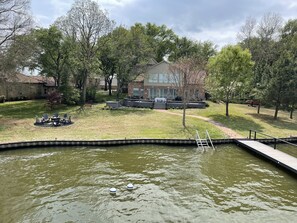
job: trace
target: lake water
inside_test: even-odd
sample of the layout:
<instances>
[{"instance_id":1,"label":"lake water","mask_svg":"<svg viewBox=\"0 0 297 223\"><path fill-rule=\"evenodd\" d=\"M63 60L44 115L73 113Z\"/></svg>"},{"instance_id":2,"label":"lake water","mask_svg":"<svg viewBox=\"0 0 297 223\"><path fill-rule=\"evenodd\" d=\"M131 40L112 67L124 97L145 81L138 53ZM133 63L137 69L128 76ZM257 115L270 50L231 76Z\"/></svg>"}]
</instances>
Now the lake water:
<instances>
[{"instance_id":1,"label":"lake water","mask_svg":"<svg viewBox=\"0 0 297 223\"><path fill-rule=\"evenodd\" d=\"M55 148L6 151L0 153L0 223L19 222L118 222L297 222L297 179L269 163L264 161L233 145L220 146L214 151L210 149L205 152L189 147L143 146L144 145L106 148ZM125 186L129 183L133 183L136 188L132 191L127 191ZM109 192L110 187L117 187L117 194L112 196Z\"/></svg>"}]
</instances>

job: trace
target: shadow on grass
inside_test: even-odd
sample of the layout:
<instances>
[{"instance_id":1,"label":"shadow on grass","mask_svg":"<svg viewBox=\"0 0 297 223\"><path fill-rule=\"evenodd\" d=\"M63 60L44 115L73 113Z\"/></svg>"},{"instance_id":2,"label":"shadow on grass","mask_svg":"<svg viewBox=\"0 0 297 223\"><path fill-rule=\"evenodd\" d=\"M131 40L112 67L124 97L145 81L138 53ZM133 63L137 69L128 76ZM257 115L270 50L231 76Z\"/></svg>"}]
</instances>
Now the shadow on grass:
<instances>
[{"instance_id":1,"label":"shadow on grass","mask_svg":"<svg viewBox=\"0 0 297 223\"><path fill-rule=\"evenodd\" d=\"M244 131L248 132L250 130L258 130L256 131L261 132L263 131L263 127L261 125L254 121L240 116L236 116L232 115L228 117L227 117L224 115L210 115L212 116L208 116L215 121L220 123L229 128L235 131L239 131L244 132Z\"/></svg>"},{"instance_id":2,"label":"shadow on grass","mask_svg":"<svg viewBox=\"0 0 297 223\"><path fill-rule=\"evenodd\" d=\"M19 119L32 118L34 119L36 115L41 116L41 115L46 113L50 115L54 113L64 112L64 114L66 110L70 110L68 109L72 107L68 107L65 105L60 105L52 110L48 109L45 104L45 100L34 100L30 101L9 102L7 102L0 106L0 117L3 118L12 118Z\"/></svg>"},{"instance_id":3,"label":"shadow on grass","mask_svg":"<svg viewBox=\"0 0 297 223\"><path fill-rule=\"evenodd\" d=\"M246 114L249 115L256 119L258 119L276 128L282 129L295 130L297 131L297 122L289 121L289 119L285 118L279 117L275 120L272 115L264 114L250 113Z\"/></svg>"}]
</instances>

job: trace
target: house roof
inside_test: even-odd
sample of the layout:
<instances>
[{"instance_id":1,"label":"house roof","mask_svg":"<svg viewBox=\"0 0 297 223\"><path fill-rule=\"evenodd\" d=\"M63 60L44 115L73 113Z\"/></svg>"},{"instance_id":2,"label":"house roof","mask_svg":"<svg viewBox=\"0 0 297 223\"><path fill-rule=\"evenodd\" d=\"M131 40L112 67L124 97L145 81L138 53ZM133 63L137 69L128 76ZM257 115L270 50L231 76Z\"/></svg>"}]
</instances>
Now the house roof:
<instances>
[{"instance_id":1,"label":"house roof","mask_svg":"<svg viewBox=\"0 0 297 223\"><path fill-rule=\"evenodd\" d=\"M24 74L18 73L14 73L16 74L7 78L7 82L27 83L36 84L45 84L47 86L55 86L55 82L53 78L52 77L36 76L29 76Z\"/></svg>"},{"instance_id":2,"label":"house roof","mask_svg":"<svg viewBox=\"0 0 297 223\"><path fill-rule=\"evenodd\" d=\"M140 82L144 81L145 77L145 74L146 73L153 68L163 63L170 64L169 62L165 61L164 60L158 63L153 59L150 59L148 63L145 66L146 68L145 73L142 73L138 75L134 81L132 82Z\"/></svg>"},{"instance_id":3,"label":"house roof","mask_svg":"<svg viewBox=\"0 0 297 223\"><path fill-rule=\"evenodd\" d=\"M152 58L148 61L147 65L150 66L158 64L156 63L158 62L154 59Z\"/></svg>"},{"instance_id":4,"label":"house roof","mask_svg":"<svg viewBox=\"0 0 297 223\"><path fill-rule=\"evenodd\" d=\"M139 74L141 75L138 75L134 81L135 82L140 82L144 81L145 75L143 74Z\"/></svg>"}]
</instances>

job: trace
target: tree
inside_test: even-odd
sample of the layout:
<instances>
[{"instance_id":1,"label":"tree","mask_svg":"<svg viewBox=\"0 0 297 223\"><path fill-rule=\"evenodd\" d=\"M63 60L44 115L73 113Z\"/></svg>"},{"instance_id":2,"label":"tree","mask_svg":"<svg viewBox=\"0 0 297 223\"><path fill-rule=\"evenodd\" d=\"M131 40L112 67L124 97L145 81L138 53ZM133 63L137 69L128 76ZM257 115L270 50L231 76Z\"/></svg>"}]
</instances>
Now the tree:
<instances>
[{"instance_id":1,"label":"tree","mask_svg":"<svg viewBox=\"0 0 297 223\"><path fill-rule=\"evenodd\" d=\"M270 80L266 90L267 92L267 99L272 101L275 107L274 119L277 119L279 109L280 109L281 105L286 103L293 105L296 101L296 82L297 77L296 68L297 63L291 52L285 50L281 52L278 60L275 62L274 67L273 73Z\"/></svg>"},{"instance_id":2,"label":"tree","mask_svg":"<svg viewBox=\"0 0 297 223\"><path fill-rule=\"evenodd\" d=\"M117 63L117 59L115 56L115 43L112 34L108 34L108 35L101 37L98 41L98 45L99 49L98 54L99 52L98 58L100 62L100 69L102 70L105 82L105 90L108 90L110 97L112 94L112 83L116 70Z\"/></svg>"},{"instance_id":3,"label":"tree","mask_svg":"<svg viewBox=\"0 0 297 223\"><path fill-rule=\"evenodd\" d=\"M95 2L91 0L76 0L72 6L73 7L68 11L67 16L59 18L56 23L59 28L69 37L78 43L78 53L77 58L79 59L81 67L80 72L82 76L81 80L82 82L82 104L84 104L86 100L87 81L98 61L96 58L98 49L97 44L99 38L105 35L110 32L113 26L113 21L109 19L107 13L101 9L99 5Z\"/></svg>"},{"instance_id":4,"label":"tree","mask_svg":"<svg viewBox=\"0 0 297 223\"><path fill-rule=\"evenodd\" d=\"M289 20L282 30L281 40L280 40L276 49L278 53L278 57L273 66L273 71L268 82L266 93L267 98L272 101L275 106L275 110L274 119L277 119L278 113L281 106L288 109L290 112L290 118L293 118L293 112L295 108L297 101L297 72L296 68L297 64L297 52L296 54L297 46L296 47L297 39L297 20Z\"/></svg>"},{"instance_id":5,"label":"tree","mask_svg":"<svg viewBox=\"0 0 297 223\"><path fill-rule=\"evenodd\" d=\"M288 83L287 93L286 100L286 106L287 108L290 112L290 116L291 120L293 117L293 113L296 108L297 104L297 69L296 71L297 63L297 19L293 20L289 20L285 25L282 31L281 40L285 45L286 50L290 51L291 55L290 68L290 72L292 76Z\"/></svg>"},{"instance_id":6,"label":"tree","mask_svg":"<svg viewBox=\"0 0 297 223\"><path fill-rule=\"evenodd\" d=\"M32 21L31 17L29 13L29 6L30 0L0 0L0 76L4 77L10 73L14 73L19 64L16 62L20 62L20 60L12 59L14 56L18 56L17 54L13 55L17 48L15 48L8 53L7 52L13 42L16 47L16 45L15 41L17 36L25 34L29 29L31 25ZM23 45L20 45L21 50Z\"/></svg>"},{"instance_id":7,"label":"tree","mask_svg":"<svg viewBox=\"0 0 297 223\"><path fill-rule=\"evenodd\" d=\"M31 24L32 21L28 11L30 2L29 0L0 0L0 44L1 50L8 44L11 39L12 41L15 35L23 34Z\"/></svg>"},{"instance_id":8,"label":"tree","mask_svg":"<svg viewBox=\"0 0 297 223\"><path fill-rule=\"evenodd\" d=\"M193 41L185 37L179 38L181 37L177 37L175 40L174 44L175 44L173 51L169 56L169 60L172 61L176 61L180 58L185 57L203 57L207 60L216 53L215 47L212 42L208 41L202 42L198 41L200 42Z\"/></svg>"},{"instance_id":9,"label":"tree","mask_svg":"<svg viewBox=\"0 0 297 223\"><path fill-rule=\"evenodd\" d=\"M142 73L146 67L147 61L153 56L153 52L148 40L148 38L142 31L142 26L134 26L129 29L120 26L115 29L110 35L99 40L99 48L101 44L108 48L106 52L100 52L101 56L101 66L106 66L102 68L109 73L105 74L110 77L114 71L117 77L118 86L117 93L118 98L124 86L136 78L138 74Z\"/></svg>"},{"instance_id":10,"label":"tree","mask_svg":"<svg viewBox=\"0 0 297 223\"><path fill-rule=\"evenodd\" d=\"M199 89L203 87L204 81L206 74L205 70L207 61L202 57L198 58L193 57L191 58L181 58L175 63L170 65L170 70L173 75L173 80L175 87L177 87L179 95L183 96L182 97L183 109L182 126L186 127L186 111L187 103L192 99L196 98L197 92L199 92Z\"/></svg>"},{"instance_id":11,"label":"tree","mask_svg":"<svg viewBox=\"0 0 297 223\"><path fill-rule=\"evenodd\" d=\"M144 26L138 23L137 23L133 26L140 26L143 30L143 31L148 38L149 43L151 48L152 48L154 56L153 56L156 60L156 61L160 62L164 59L163 58L173 53L173 52L175 45L175 41L177 37L177 36L172 30L168 28L164 25L158 26L157 25L152 23L148 23Z\"/></svg>"},{"instance_id":12,"label":"tree","mask_svg":"<svg viewBox=\"0 0 297 223\"><path fill-rule=\"evenodd\" d=\"M251 17L247 18L245 24L241 27L240 31L237 36L240 41L240 45L245 49L249 49L252 55L252 60L255 61L255 65L253 69L254 73L253 79L250 86L250 97L258 99L260 103L259 103L257 112L260 113L261 101L265 100L265 89L268 84L272 71L273 67L273 63L277 60L277 56L278 52L276 51L278 39L282 24L282 18L278 14L272 13L266 13L261 19L258 24L255 19Z\"/></svg>"},{"instance_id":13,"label":"tree","mask_svg":"<svg viewBox=\"0 0 297 223\"><path fill-rule=\"evenodd\" d=\"M251 53L247 50L243 50L239 45L233 46L230 45L225 47L214 57L210 58L208 66L209 71L209 75L207 79L208 85L208 89L212 96L225 101L226 107L226 116L229 116L229 104L231 97L232 93L236 92L252 78L252 69L254 64L251 59Z\"/></svg>"},{"instance_id":14,"label":"tree","mask_svg":"<svg viewBox=\"0 0 297 223\"><path fill-rule=\"evenodd\" d=\"M36 66L40 68L40 73L45 75L49 77L53 77L57 86L60 87L61 83L62 75L67 75L65 68L67 64L69 56L69 52L71 48L70 42L66 40L63 36L61 31L57 29L58 28L54 26L49 27L51 28L45 29L40 29L35 31L35 35L41 50Z\"/></svg>"},{"instance_id":15,"label":"tree","mask_svg":"<svg viewBox=\"0 0 297 223\"><path fill-rule=\"evenodd\" d=\"M256 19L252 17L248 17L246 20L244 25L240 27L240 31L237 35L237 37L240 41L244 42L244 44L248 49L252 49L252 43L251 43L254 36L255 36L255 32L257 23Z\"/></svg>"}]
</instances>

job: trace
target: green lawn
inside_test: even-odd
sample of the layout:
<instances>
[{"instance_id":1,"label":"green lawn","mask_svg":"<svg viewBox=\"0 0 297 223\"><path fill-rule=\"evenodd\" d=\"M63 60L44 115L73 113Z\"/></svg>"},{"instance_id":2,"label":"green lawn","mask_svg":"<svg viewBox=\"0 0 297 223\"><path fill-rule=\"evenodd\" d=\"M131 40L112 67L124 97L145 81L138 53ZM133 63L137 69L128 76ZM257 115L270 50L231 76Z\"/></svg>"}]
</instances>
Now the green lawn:
<instances>
[{"instance_id":1,"label":"green lawn","mask_svg":"<svg viewBox=\"0 0 297 223\"><path fill-rule=\"evenodd\" d=\"M187 110L187 114L207 117L221 123L226 126L232 129L238 133L242 135L247 137L249 129L255 130L259 132L277 137L282 137L297 136L297 116L292 119L289 118L289 112L280 111L278 119L276 120L273 119L274 111L273 109L261 108L260 113L261 114L257 114L257 108L248 106L244 104L230 104L229 111L230 116L228 117L225 116L225 104L221 103L220 104L216 103L208 102L209 107L205 109L191 109ZM170 110L177 113L181 113L183 111L177 110Z\"/></svg>"},{"instance_id":2,"label":"green lawn","mask_svg":"<svg viewBox=\"0 0 297 223\"><path fill-rule=\"evenodd\" d=\"M181 117L173 115L164 114L148 109L134 109L130 108L122 110L102 110L105 104L99 104L87 109L80 113L77 111L78 107L67 107L63 106L53 111L48 111L44 106L44 101L26 101L22 102L13 102L0 104L0 142L6 142L28 140L65 139L112 139L135 138L194 138L196 128L204 132L207 128L213 138L221 138L225 136L220 130L211 124L201 120L193 118L188 118L188 128L184 129L181 124ZM35 119L35 115L40 116L45 113L52 114L57 111L61 114L67 113L72 116L73 125L55 128L47 127L34 126Z\"/></svg>"},{"instance_id":3,"label":"green lawn","mask_svg":"<svg viewBox=\"0 0 297 223\"><path fill-rule=\"evenodd\" d=\"M94 140L101 139L145 138L194 138L196 128L203 133L207 128L212 138L224 138L225 134L212 124L196 118L187 117L186 121L188 128L184 129L181 124L182 117L159 112L148 109L134 109L130 108L118 110L103 110L104 104L98 104L79 113L77 106L71 107L62 106L52 111L48 111L44 105L45 101L37 101L8 102L0 105L0 142L7 142L29 140L64 139L90 139ZM223 124L244 136L248 136L248 129L254 129L261 132L279 137L284 137L292 135L297 136L297 123L296 118L290 121L288 113L280 112L280 118L277 120L273 120L273 110L267 109L262 109L260 116L256 112L256 108L234 104L230 104L230 119L224 116L224 104L209 103L209 107L205 109L193 109L187 110L187 114L202 116L207 117ZM46 127L34 126L35 119L35 115L41 116L43 113L52 114L56 112L62 114L67 113L72 116L73 125L55 128L51 127ZM172 112L181 113L181 110L171 110Z\"/></svg>"}]
</instances>

